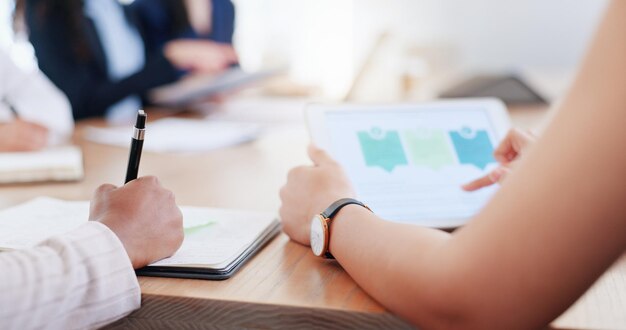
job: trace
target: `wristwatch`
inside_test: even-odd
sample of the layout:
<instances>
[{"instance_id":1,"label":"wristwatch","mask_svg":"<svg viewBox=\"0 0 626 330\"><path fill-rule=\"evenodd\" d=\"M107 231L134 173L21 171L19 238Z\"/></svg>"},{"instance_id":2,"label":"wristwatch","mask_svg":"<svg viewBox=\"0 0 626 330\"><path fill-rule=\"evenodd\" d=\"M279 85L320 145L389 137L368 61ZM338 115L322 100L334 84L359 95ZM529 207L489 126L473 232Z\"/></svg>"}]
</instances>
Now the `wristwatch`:
<instances>
[{"instance_id":1,"label":"wristwatch","mask_svg":"<svg viewBox=\"0 0 626 330\"><path fill-rule=\"evenodd\" d=\"M360 205L371 211L371 209L360 201L350 198L345 198L336 201L320 214L313 217L311 221L310 234L310 244L314 255L331 259L335 259L329 251L330 233L330 224L334 216L345 206L352 204Z\"/></svg>"}]
</instances>

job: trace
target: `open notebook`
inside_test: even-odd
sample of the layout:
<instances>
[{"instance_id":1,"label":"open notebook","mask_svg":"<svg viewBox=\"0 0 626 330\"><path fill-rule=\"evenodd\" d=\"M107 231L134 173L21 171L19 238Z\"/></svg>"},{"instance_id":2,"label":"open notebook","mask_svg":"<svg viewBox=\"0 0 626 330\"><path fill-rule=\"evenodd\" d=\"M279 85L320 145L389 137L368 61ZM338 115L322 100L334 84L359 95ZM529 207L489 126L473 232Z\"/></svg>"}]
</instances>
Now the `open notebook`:
<instances>
[{"instance_id":1,"label":"open notebook","mask_svg":"<svg viewBox=\"0 0 626 330\"><path fill-rule=\"evenodd\" d=\"M157 262L137 271L137 275L213 279L225 279L231 276L253 255L276 235L281 229L275 215L271 213L192 207L181 207L184 219L185 238L181 247L173 256ZM89 212L89 201L66 201L45 197L40 197L14 207L0 211L0 249L6 250L27 248L35 245L48 237L65 233L87 221Z\"/></svg>"},{"instance_id":2,"label":"open notebook","mask_svg":"<svg viewBox=\"0 0 626 330\"><path fill-rule=\"evenodd\" d=\"M83 160L80 148L73 146L60 146L33 152L20 152L0 153L0 184L51 181L74 181L82 179L84 174L83 169Z\"/></svg>"}]
</instances>

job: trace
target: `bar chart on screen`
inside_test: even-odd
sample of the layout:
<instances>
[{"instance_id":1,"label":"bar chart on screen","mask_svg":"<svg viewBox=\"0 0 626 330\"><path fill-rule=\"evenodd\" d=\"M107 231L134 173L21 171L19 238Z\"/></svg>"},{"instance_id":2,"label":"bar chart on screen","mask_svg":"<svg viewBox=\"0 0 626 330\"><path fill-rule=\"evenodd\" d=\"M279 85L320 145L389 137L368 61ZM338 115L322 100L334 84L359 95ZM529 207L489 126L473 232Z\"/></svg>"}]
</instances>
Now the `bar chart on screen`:
<instances>
[{"instance_id":1,"label":"bar chart on screen","mask_svg":"<svg viewBox=\"0 0 626 330\"><path fill-rule=\"evenodd\" d=\"M396 166L416 166L429 168L436 171L446 166L465 165L472 165L483 171L488 164L496 162L493 156L493 145L486 131L463 127L457 130L447 131L440 129L419 128L402 130L385 130L380 127L372 127L369 131L357 131L359 143L366 166L371 167L379 167L388 172L392 172Z\"/></svg>"},{"instance_id":2,"label":"bar chart on screen","mask_svg":"<svg viewBox=\"0 0 626 330\"><path fill-rule=\"evenodd\" d=\"M439 110L409 112L364 111L354 114L339 111L326 114L329 135L329 151L344 168L360 199L367 203L379 216L393 221L433 226L440 224L457 224L472 216L490 199L498 187L491 187L470 193L463 190L462 185L487 173L497 166L493 153L500 137L490 117L479 109L449 110Z\"/></svg>"}]
</instances>

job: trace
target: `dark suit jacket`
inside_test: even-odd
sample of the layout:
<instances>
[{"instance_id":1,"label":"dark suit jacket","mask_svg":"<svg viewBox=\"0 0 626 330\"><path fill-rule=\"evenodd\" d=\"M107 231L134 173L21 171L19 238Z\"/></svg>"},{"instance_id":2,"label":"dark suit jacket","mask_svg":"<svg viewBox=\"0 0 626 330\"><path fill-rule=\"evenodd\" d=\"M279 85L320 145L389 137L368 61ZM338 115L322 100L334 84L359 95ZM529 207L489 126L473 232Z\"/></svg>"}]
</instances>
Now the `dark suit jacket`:
<instances>
[{"instance_id":1,"label":"dark suit jacket","mask_svg":"<svg viewBox=\"0 0 626 330\"><path fill-rule=\"evenodd\" d=\"M212 0L212 23L211 32L205 36L200 36L189 26L182 31L174 31L173 22L164 0L135 0L130 6L141 25L144 29L146 45L152 49L161 49L164 44L171 40L180 38L201 39L207 39L218 42L232 44L235 20L235 8L230 0Z\"/></svg>"},{"instance_id":2,"label":"dark suit jacket","mask_svg":"<svg viewBox=\"0 0 626 330\"><path fill-rule=\"evenodd\" d=\"M153 51L146 49L146 60L144 68L138 72L124 79L114 82L108 78L106 59L103 47L94 24L91 19L83 15L81 22L83 38L87 45L88 54L87 58L81 58L74 50L77 41L68 38L68 19L56 10L49 10L42 16L41 6L48 0L27 0L26 13L26 22L30 33L29 38L34 47L40 69L49 77L52 82L66 94L69 99L73 109L74 118L79 119L104 115L108 107L130 95L137 94L142 95L151 88L175 81L178 76L177 71L164 56L161 50ZM130 22L136 22L132 15L127 11ZM140 33L144 30L138 26Z\"/></svg>"}]
</instances>

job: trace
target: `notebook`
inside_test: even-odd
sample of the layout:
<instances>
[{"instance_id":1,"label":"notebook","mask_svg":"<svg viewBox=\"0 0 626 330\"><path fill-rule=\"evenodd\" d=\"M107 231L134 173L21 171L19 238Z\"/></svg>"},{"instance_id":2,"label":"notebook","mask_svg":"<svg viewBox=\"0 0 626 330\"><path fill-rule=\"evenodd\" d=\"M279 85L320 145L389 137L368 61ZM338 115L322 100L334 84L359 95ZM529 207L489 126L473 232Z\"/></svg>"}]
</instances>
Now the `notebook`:
<instances>
[{"instance_id":1,"label":"notebook","mask_svg":"<svg viewBox=\"0 0 626 330\"><path fill-rule=\"evenodd\" d=\"M74 181L82 179L84 175L82 152L78 147L72 146L61 146L57 147L52 147L41 151L29 152L20 152L0 153L0 184L51 181Z\"/></svg>"},{"instance_id":2,"label":"notebook","mask_svg":"<svg viewBox=\"0 0 626 330\"><path fill-rule=\"evenodd\" d=\"M185 236L182 246L173 256L156 262L137 271L137 275L222 280L230 277L270 240L280 232L280 223L272 212L258 212L196 207L181 207ZM45 197L40 197L14 207L0 211L0 250L24 249L33 246L49 237L62 234L75 228L87 221L89 212L89 201L67 201Z\"/></svg>"}]
</instances>

